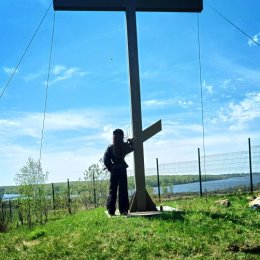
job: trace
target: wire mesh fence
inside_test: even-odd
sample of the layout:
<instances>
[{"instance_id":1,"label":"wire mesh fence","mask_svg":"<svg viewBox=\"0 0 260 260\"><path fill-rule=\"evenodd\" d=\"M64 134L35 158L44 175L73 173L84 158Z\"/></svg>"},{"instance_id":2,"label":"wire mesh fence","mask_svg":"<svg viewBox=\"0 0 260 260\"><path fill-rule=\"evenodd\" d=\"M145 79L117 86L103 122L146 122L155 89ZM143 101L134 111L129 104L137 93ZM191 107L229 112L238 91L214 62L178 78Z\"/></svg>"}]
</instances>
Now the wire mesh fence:
<instances>
[{"instance_id":1,"label":"wire mesh fence","mask_svg":"<svg viewBox=\"0 0 260 260\"><path fill-rule=\"evenodd\" d=\"M44 195L42 207L39 209L37 203L38 201L33 198L29 198L19 194L14 194L4 197L0 202L0 232L4 230L9 224L21 225L25 224L31 226L35 223L43 223L49 220L49 219L58 218L67 214L72 214L79 210L90 209L100 206L104 206L108 189L108 180L101 181L103 183L97 181L95 186L91 183L83 181L71 182L67 178L67 181L62 183L53 183L44 185ZM43 218L38 218L40 214Z\"/></svg>"},{"instance_id":2,"label":"wire mesh fence","mask_svg":"<svg viewBox=\"0 0 260 260\"><path fill-rule=\"evenodd\" d=\"M216 154L201 156L199 153L198 160L164 164L160 164L159 169L160 176L167 175L174 176L172 183L166 187L161 186L161 193L182 193L230 192L241 190L246 191L253 191L260 188L260 145L251 146L248 151L243 151L228 153ZM155 166L146 170L146 175L152 176L157 174L157 170ZM180 183L177 177L184 179L186 178L186 183ZM158 188L154 187L153 192L158 193ZM197 178L193 178L190 176L197 176ZM201 183L200 180L200 173L201 175Z\"/></svg>"}]
</instances>

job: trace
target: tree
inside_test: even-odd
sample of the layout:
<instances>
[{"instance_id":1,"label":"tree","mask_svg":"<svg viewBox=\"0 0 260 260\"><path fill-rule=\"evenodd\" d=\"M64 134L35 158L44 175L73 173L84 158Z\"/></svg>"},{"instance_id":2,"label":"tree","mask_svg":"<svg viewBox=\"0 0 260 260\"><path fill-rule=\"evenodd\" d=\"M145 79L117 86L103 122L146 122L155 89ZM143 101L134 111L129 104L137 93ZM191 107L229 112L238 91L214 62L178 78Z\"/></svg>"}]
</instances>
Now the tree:
<instances>
[{"instance_id":1,"label":"tree","mask_svg":"<svg viewBox=\"0 0 260 260\"><path fill-rule=\"evenodd\" d=\"M89 203L96 205L94 206L96 207L100 205L104 205L105 203L108 191L108 171L103 169L102 163L102 159L100 159L99 162L88 167L88 169L83 173L84 175L84 179L86 182L86 186L87 190L85 196L84 195L85 204L86 206L86 199L88 199Z\"/></svg>"},{"instance_id":2,"label":"tree","mask_svg":"<svg viewBox=\"0 0 260 260\"><path fill-rule=\"evenodd\" d=\"M47 205L44 188L44 184L46 181L48 176L48 172L43 172L40 161L36 161L29 157L27 162L25 166L20 169L20 173L16 174L15 179L16 184L19 185L20 198L18 208L19 206L19 213L22 219L26 220L30 228L34 219L38 222L43 223L43 217L45 214L45 220L47 220Z\"/></svg>"}]
</instances>

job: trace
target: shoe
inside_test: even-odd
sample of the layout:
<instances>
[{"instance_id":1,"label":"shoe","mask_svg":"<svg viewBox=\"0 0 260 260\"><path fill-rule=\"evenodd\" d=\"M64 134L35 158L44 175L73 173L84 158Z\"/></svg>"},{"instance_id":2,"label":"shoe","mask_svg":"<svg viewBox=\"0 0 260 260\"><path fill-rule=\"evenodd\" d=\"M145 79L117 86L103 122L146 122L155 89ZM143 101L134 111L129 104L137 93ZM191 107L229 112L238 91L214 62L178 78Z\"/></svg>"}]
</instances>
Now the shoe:
<instances>
[{"instance_id":1,"label":"shoe","mask_svg":"<svg viewBox=\"0 0 260 260\"><path fill-rule=\"evenodd\" d=\"M126 216L128 215L128 212L124 212L120 213L121 215Z\"/></svg>"}]
</instances>

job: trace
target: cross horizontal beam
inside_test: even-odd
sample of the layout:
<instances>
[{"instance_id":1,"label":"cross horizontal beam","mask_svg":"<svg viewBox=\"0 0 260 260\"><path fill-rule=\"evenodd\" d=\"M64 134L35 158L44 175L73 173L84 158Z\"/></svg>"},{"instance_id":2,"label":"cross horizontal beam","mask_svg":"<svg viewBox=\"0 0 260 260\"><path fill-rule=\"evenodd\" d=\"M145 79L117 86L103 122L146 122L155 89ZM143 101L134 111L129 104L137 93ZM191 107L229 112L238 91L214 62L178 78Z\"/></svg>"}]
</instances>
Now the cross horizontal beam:
<instances>
[{"instance_id":1,"label":"cross horizontal beam","mask_svg":"<svg viewBox=\"0 0 260 260\"><path fill-rule=\"evenodd\" d=\"M142 138L143 136L142 140L143 139L142 141L144 142L148 140L150 138L155 135L162 130L162 123L160 119L159 121L158 121L144 130L143 129L142 136L143 134Z\"/></svg>"},{"instance_id":2,"label":"cross horizontal beam","mask_svg":"<svg viewBox=\"0 0 260 260\"><path fill-rule=\"evenodd\" d=\"M54 6L54 10L81 11L125 11L129 5L133 0L54 0L53 2ZM136 11L161 12L201 12L203 8L203 0L136 0Z\"/></svg>"}]
</instances>

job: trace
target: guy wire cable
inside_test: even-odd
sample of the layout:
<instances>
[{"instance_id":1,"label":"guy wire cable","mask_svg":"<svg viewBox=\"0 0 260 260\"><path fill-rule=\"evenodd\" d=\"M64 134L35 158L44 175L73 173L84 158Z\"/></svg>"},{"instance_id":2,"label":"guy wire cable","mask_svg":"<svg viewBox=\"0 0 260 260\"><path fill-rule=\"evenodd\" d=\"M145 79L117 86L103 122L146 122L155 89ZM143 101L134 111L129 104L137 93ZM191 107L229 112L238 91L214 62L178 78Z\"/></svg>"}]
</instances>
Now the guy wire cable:
<instances>
[{"instance_id":1,"label":"guy wire cable","mask_svg":"<svg viewBox=\"0 0 260 260\"><path fill-rule=\"evenodd\" d=\"M52 62L53 45L54 39L55 25L56 11L54 11L53 20L52 30L51 41L50 51L49 58L48 70L46 84L45 95L44 108L42 125L41 138L40 148L39 157L39 165L38 165L40 168L41 163L42 151L43 145L43 141L45 126L46 113L47 107L48 96L49 80L50 76L51 60ZM39 170L39 168L37 169Z\"/></svg>"},{"instance_id":2,"label":"guy wire cable","mask_svg":"<svg viewBox=\"0 0 260 260\"><path fill-rule=\"evenodd\" d=\"M11 75L4 88L3 89L2 93L0 95L0 99L1 99L9 85L13 78L19 66L27 52L40 28L47 15L49 11L51 6L52 6L52 0L51 2L45 13L38 26L32 37L27 46L16 66Z\"/></svg>"},{"instance_id":3,"label":"guy wire cable","mask_svg":"<svg viewBox=\"0 0 260 260\"><path fill-rule=\"evenodd\" d=\"M203 160L204 168L203 166L204 172L204 191L206 191L206 161L205 137L205 133L204 114L204 110L203 91L202 76L201 57L201 52L200 33L200 25L199 14L197 14L197 26L198 38L197 36L198 42L198 51L199 69L200 88L201 112L201 120L202 130L203 148Z\"/></svg>"},{"instance_id":4,"label":"guy wire cable","mask_svg":"<svg viewBox=\"0 0 260 260\"><path fill-rule=\"evenodd\" d=\"M213 7L207 3L205 4L210 8L217 14L225 20L234 27L248 38L253 41L256 45L260 46L260 44L253 38L247 33L239 27L236 25L230 20L226 17Z\"/></svg>"}]
</instances>

